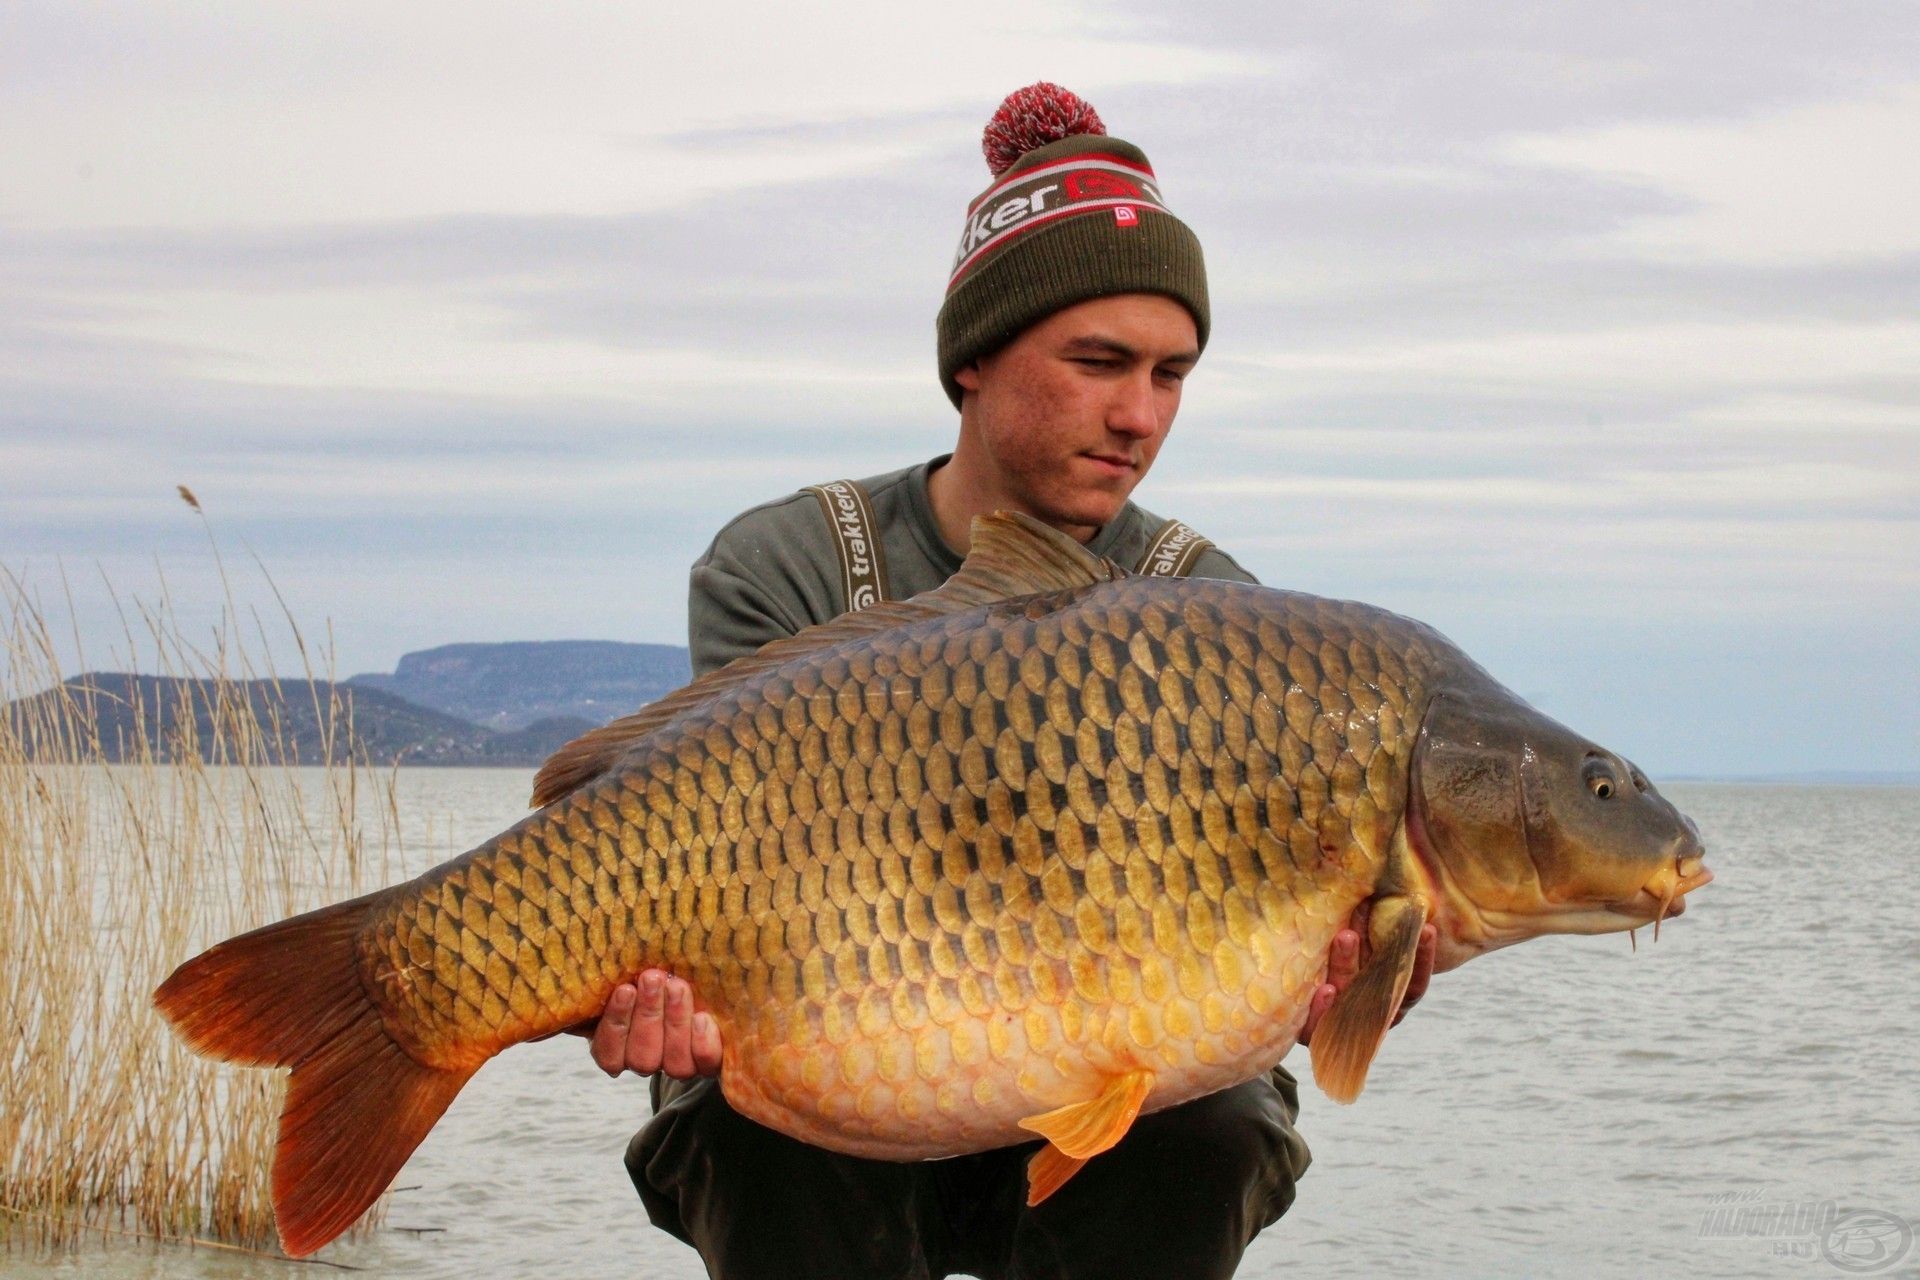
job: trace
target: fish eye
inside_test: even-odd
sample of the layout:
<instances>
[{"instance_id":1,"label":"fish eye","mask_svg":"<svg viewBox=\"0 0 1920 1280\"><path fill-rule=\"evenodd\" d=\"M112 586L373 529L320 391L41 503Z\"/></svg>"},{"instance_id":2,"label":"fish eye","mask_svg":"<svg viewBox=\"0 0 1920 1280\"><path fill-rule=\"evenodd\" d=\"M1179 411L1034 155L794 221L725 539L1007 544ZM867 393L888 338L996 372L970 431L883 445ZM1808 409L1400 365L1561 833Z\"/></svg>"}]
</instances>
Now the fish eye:
<instances>
[{"instance_id":1,"label":"fish eye","mask_svg":"<svg viewBox=\"0 0 1920 1280\"><path fill-rule=\"evenodd\" d=\"M1587 760L1582 772L1589 789L1596 798L1603 800L1610 799L1618 789L1618 784L1610 765L1603 759L1591 757Z\"/></svg>"}]
</instances>

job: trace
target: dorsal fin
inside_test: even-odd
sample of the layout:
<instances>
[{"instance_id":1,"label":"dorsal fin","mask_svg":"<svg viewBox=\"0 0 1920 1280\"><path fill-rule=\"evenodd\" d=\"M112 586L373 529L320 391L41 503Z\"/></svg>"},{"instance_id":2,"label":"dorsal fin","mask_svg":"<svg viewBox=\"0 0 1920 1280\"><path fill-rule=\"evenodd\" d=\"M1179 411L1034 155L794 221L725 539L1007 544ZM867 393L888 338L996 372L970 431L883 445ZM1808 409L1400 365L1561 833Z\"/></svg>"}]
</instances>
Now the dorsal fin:
<instances>
[{"instance_id":1,"label":"dorsal fin","mask_svg":"<svg viewBox=\"0 0 1920 1280\"><path fill-rule=\"evenodd\" d=\"M936 613L950 613L997 601L1081 587L1129 576L1128 571L1094 554L1070 536L1023 513L999 511L974 518L970 532L970 549L959 571L942 586L904 602L937 604Z\"/></svg>"},{"instance_id":2,"label":"dorsal fin","mask_svg":"<svg viewBox=\"0 0 1920 1280\"><path fill-rule=\"evenodd\" d=\"M679 715L765 671L806 653L929 618L1023 596L1070 589L1128 576L1120 567L1093 554L1071 537L1022 513L996 512L973 520L970 551L959 571L942 586L904 601L881 604L839 617L772 642L628 716L617 719L566 744L545 762L535 779L531 805L547 806L607 771L634 744Z\"/></svg>"}]
</instances>

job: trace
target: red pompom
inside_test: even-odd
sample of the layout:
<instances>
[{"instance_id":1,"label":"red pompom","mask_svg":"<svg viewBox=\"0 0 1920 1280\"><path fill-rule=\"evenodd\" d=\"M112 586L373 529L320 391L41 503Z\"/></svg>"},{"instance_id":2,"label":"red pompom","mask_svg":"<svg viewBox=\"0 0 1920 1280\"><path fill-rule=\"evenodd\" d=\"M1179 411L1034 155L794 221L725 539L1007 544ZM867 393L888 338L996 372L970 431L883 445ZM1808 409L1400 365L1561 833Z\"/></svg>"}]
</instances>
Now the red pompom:
<instances>
[{"instance_id":1,"label":"red pompom","mask_svg":"<svg viewBox=\"0 0 1920 1280\"><path fill-rule=\"evenodd\" d=\"M1055 84L1043 81L1012 92L1000 105L984 130L982 146L991 173L997 178L1022 156L1038 147L1075 135L1104 135L1107 130L1094 108L1079 96Z\"/></svg>"}]
</instances>

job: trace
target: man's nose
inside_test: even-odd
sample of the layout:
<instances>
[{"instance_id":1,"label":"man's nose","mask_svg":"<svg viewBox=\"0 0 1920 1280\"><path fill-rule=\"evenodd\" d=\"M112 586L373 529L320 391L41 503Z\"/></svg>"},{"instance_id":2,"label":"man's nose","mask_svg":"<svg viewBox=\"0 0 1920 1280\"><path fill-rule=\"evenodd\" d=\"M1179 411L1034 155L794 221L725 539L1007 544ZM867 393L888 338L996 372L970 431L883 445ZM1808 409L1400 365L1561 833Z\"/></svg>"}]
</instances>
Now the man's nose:
<instances>
[{"instance_id":1,"label":"man's nose","mask_svg":"<svg viewBox=\"0 0 1920 1280\"><path fill-rule=\"evenodd\" d=\"M1124 435L1139 438L1150 437L1158 431L1160 425L1151 372L1125 379L1117 389L1107 416L1107 424L1111 430Z\"/></svg>"}]
</instances>

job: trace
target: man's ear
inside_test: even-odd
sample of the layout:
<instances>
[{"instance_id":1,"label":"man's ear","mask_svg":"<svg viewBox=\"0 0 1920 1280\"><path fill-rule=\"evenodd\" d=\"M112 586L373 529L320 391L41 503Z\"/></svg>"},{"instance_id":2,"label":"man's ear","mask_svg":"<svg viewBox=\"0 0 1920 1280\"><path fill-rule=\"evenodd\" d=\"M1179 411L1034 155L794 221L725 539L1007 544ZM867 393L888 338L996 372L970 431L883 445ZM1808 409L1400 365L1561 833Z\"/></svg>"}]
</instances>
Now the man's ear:
<instances>
[{"instance_id":1,"label":"man's ear","mask_svg":"<svg viewBox=\"0 0 1920 1280\"><path fill-rule=\"evenodd\" d=\"M956 370L953 375L953 380L964 392L978 392L980 385L980 375L979 364L977 360L965 365Z\"/></svg>"}]
</instances>

